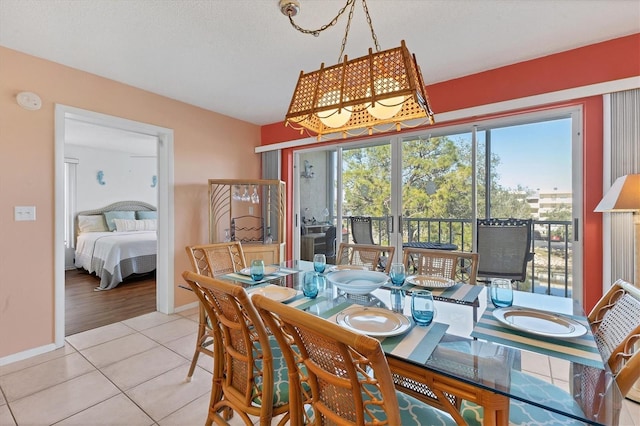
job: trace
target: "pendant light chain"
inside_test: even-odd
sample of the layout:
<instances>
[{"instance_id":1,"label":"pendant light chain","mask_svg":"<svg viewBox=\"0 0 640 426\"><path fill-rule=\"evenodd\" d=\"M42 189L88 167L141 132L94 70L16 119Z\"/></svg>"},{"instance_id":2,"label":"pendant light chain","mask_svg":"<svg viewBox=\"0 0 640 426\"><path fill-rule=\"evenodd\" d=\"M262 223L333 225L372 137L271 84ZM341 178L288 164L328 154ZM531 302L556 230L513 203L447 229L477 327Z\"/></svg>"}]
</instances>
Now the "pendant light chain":
<instances>
[{"instance_id":1,"label":"pendant light chain","mask_svg":"<svg viewBox=\"0 0 640 426\"><path fill-rule=\"evenodd\" d=\"M321 32L335 25L340 17L341 17L349 6L351 6L349 11L347 23L338 60L338 63L342 61L343 56L347 41L355 6L356 0L347 0L345 5L340 9L338 13L329 23L324 25L317 29L313 30L304 29L294 22L293 17L296 13L288 13L287 15L292 26L301 33L308 34L318 37ZM380 46L372 24L372 21L367 7L366 0L361 0L365 14L367 22L370 28L373 41L377 52L380 52Z\"/></svg>"},{"instance_id":2,"label":"pendant light chain","mask_svg":"<svg viewBox=\"0 0 640 426\"><path fill-rule=\"evenodd\" d=\"M322 26L318 29L314 30L305 29L296 24L293 19L293 14L288 14L288 17L292 26L301 33L308 34L318 37L321 32L336 24L341 15L343 14L348 6L355 3L356 0L348 0L344 7L341 8L338 13L329 23Z\"/></svg>"},{"instance_id":3,"label":"pendant light chain","mask_svg":"<svg viewBox=\"0 0 640 426\"><path fill-rule=\"evenodd\" d=\"M373 41L376 48L376 52L380 52L381 50L379 45L378 40L373 27L371 18L368 9L366 2L366 0L362 0L363 8L364 9L367 22L370 28Z\"/></svg>"}]
</instances>

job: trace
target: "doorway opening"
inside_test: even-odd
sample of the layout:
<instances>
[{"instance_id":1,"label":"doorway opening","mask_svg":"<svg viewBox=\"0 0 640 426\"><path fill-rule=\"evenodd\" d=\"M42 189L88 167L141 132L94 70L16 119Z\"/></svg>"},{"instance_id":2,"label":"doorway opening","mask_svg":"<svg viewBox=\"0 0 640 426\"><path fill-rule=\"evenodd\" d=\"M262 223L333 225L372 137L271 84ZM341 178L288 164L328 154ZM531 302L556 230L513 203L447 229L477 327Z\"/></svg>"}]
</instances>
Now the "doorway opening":
<instances>
[{"instance_id":1,"label":"doorway opening","mask_svg":"<svg viewBox=\"0 0 640 426\"><path fill-rule=\"evenodd\" d=\"M55 116L55 254L55 347L64 346L65 328L65 249L65 178L65 132L67 120L77 120L87 123L147 135L157 139L157 200L158 220L157 225L158 241L156 279L156 310L165 314L173 313L174 305L174 288L172 284L173 270L173 223L174 219L173 198L173 131L170 129L62 105L56 105Z\"/></svg>"}]
</instances>

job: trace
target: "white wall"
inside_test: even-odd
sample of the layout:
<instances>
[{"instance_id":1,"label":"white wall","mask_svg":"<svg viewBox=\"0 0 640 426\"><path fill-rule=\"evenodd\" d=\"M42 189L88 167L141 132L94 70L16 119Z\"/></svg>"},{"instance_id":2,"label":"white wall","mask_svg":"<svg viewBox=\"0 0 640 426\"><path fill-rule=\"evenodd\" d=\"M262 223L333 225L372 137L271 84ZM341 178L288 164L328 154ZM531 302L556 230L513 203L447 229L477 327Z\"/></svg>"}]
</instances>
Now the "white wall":
<instances>
[{"instance_id":1,"label":"white wall","mask_svg":"<svg viewBox=\"0 0 640 426\"><path fill-rule=\"evenodd\" d=\"M157 175L157 158L141 157L134 157L127 153L109 150L90 148L66 144L65 149L65 157L75 158L79 160L77 168L77 211L96 209L118 201L131 200L142 201L157 206L157 185L152 187L152 177ZM104 174L104 185L98 184L97 173L100 169Z\"/></svg>"}]
</instances>

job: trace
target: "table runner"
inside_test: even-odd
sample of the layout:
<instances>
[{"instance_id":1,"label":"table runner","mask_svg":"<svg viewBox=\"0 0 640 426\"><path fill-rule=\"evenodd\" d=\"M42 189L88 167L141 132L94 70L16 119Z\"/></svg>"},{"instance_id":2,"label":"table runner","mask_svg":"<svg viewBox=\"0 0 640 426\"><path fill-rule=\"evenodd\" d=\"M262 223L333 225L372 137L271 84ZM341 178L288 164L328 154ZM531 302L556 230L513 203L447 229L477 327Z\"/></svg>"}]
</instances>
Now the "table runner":
<instances>
[{"instance_id":1,"label":"table runner","mask_svg":"<svg viewBox=\"0 0 640 426\"><path fill-rule=\"evenodd\" d=\"M263 279L258 281L254 281L250 276L245 275L235 272L223 275L215 278L227 279L229 280L238 281L247 284L259 284L268 282L274 280L274 278L285 277L285 276L300 272L299 270L280 267L277 271L268 275L265 275Z\"/></svg>"},{"instance_id":2,"label":"table runner","mask_svg":"<svg viewBox=\"0 0 640 426\"><path fill-rule=\"evenodd\" d=\"M472 337L531 351L602 369L605 367L592 334L588 332L581 337L565 339L538 336L503 325L493 315L493 306L487 306L486 310L474 328L471 334ZM585 317L565 315L580 322L589 329L589 325Z\"/></svg>"},{"instance_id":3,"label":"table runner","mask_svg":"<svg viewBox=\"0 0 640 426\"><path fill-rule=\"evenodd\" d=\"M478 302L478 298L484 287L480 285L472 285L464 283L457 283L449 288L435 289L431 290L435 300L450 302L467 305L473 305ZM424 290L424 287L406 283L401 286L395 286L390 283L387 283L382 287L388 289L398 289L403 290L409 293L413 291Z\"/></svg>"}]
</instances>

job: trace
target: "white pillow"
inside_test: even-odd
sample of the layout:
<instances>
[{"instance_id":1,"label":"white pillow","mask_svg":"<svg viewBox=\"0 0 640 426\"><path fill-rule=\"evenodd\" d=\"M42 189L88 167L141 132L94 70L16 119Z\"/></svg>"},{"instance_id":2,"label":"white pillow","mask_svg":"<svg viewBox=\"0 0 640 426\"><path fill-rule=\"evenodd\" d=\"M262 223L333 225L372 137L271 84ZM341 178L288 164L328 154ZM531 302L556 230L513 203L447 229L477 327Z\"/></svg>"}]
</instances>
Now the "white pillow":
<instances>
[{"instance_id":1,"label":"white pillow","mask_svg":"<svg viewBox=\"0 0 640 426\"><path fill-rule=\"evenodd\" d=\"M116 232L144 231L157 231L157 219L130 220L132 219L114 219L116 227Z\"/></svg>"},{"instance_id":2,"label":"white pillow","mask_svg":"<svg viewBox=\"0 0 640 426\"><path fill-rule=\"evenodd\" d=\"M78 215L78 227L80 233L91 232L108 232L107 226L105 221L103 215Z\"/></svg>"}]
</instances>

